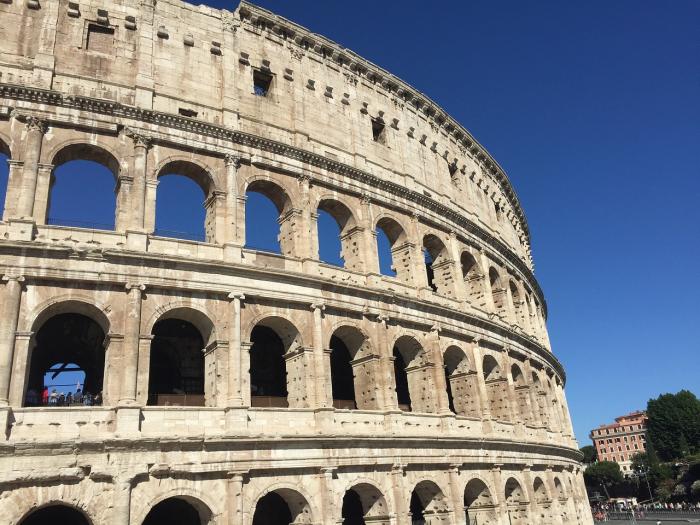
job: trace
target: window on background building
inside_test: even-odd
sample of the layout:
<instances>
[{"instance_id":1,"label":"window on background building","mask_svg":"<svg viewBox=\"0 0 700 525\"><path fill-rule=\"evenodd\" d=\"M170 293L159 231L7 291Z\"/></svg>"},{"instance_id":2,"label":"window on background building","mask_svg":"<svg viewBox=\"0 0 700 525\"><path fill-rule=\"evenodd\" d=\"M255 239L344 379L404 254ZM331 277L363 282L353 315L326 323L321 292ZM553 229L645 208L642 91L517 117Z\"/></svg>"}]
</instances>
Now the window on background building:
<instances>
[{"instance_id":1,"label":"window on background building","mask_svg":"<svg viewBox=\"0 0 700 525\"><path fill-rule=\"evenodd\" d=\"M638 450L638 445L636 444L634 444L634 449L637 450Z\"/></svg>"},{"instance_id":2,"label":"window on background building","mask_svg":"<svg viewBox=\"0 0 700 525\"><path fill-rule=\"evenodd\" d=\"M630 451L628 450L630 450L630 446L628 445L626 445L626 450Z\"/></svg>"},{"instance_id":3,"label":"window on background building","mask_svg":"<svg viewBox=\"0 0 700 525\"><path fill-rule=\"evenodd\" d=\"M628 437L627 436L623 436L625 437L623 438L625 442L628 441Z\"/></svg>"}]
</instances>

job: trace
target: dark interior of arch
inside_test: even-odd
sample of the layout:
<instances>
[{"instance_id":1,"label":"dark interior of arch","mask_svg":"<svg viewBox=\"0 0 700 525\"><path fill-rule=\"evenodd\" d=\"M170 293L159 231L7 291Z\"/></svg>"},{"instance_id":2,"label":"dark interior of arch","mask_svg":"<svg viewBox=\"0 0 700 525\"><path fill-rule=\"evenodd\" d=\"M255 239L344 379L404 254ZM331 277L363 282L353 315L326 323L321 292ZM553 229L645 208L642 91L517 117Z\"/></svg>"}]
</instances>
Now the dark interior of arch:
<instances>
[{"instance_id":1,"label":"dark interior of arch","mask_svg":"<svg viewBox=\"0 0 700 525\"><path fill-rule=\"evenodd\" d=\"M159 503L151 509L143 522L143 525L203 525L203 522L197 509L185 500L180 498L169 498Z\"/></svg>"},{"instance_id":2,"label":"dark interior of arch","mask_svg":"<svg viewBox=\"0 0 700 525\"><path fill-rule=\"evenodd\" d=\"M342 511L343 525L365 525L364 512L361 499L358 493L350 488L345 494L343 498Z\"/></svg>"},{"instance_id":3,"label":"dark interior of arch","mask_svg":"<svg viewBox=\"0 0 700 525\"><path fill-rule=\"evenodd\" d=\"M456 411L454 403L454 399L451 386L450 377L450 372L448 368L445 368L446 389L447 393L449 409L454 413L456 413Z\"/></svg>"},{"instance_id":4,"label":"dark interior of arch","mask_svg":"<svg viewBox=\"0 0 700 525\"><path fill-rule=\"evenodd\" d=\"M276 203L265 193L248 189L250 190L246 193L245 212L245 234L246 238L245 245L248 248L260 250L275 253L281 253L281 248L279 239L280 231L280 226L279 222L280 212Z\"/></svg>"},{"instance_id":5,"label":"dark interior of arch","mask_svg":"<svg viewBox=\"0 0 700 525\"><path fill-rule=\"evenodd\" d=\"M206 194L199 182L186 174L180 171L163 173L158 179L156 203L155 234L160 236L174 238L198 241L207 241L205 232L206 212L204 205Z\"/></svg>"},{"instance_id":6,"label":"dark interior of arch","mask_svg":"<svg viewBox=\"0 0 700 525\"><path fill-rule=\"evenodd\" d=\"M115 225L116 205L116 197L115 193L116 175L108 166L111 162L95 154L89 155L90 150L86 150L83 155L67 160L56 167L52 174L46 220L48 224L109 230L113 230ZM91 199L83 199L80 203L76 203L76 195L85 195L87 191Z\"/></svg>"},{"instance_id":7,"label":"dark interior of arch","mask_svg":"<svg viewBox=\"0 0 700 525\"><path fill-rule=\"evenodd\" d=\"M410 503L411 521L412 525L424 525L425 523L424 512L425 508L419 496L415 490L412 493Z\"/></svg>"},{"instance_id":8,"label":"dark interior of arch","mask_svg":"<svg viewBox=\"0 0 700 525\"><path fill-rule=\"evenodd\" d=\"M406 364L402 355L398 348L394 348L393 352L394 362L394 367L395 383L398 405L402 410L411 411L411 401L409 392L408 379L406 369Z\"/></svg>"},{"instance_id":9,"label":"dark interior of arch","mask_svg":"<svg viewBox=\"0 0 700 525\"><path fill-rule=\"evenodd\" d=\"M339 403L343 405L335 408L356 408L356 402L353 371L351 363L352 358L349 350L343 341L338 337L334 335L330 339L332 392L334 402L339 401L350 402L348 403Z\"/></svg>"},{"instance_id":10,"label":"dark interior of arch","mask_svg":"<svg viewBox=\"0 0 700 525\"><path fill-rule=\"evenodd\" d=\"M432 255L428 249L424 247L423 251L425 267L426 267L426 273L429 287L434 291L432 292L437 292L437 286L434 280L434 272L433 267L434 259Z\"/></svg>"},{"instance_id":11,"label":"dark interior of arch","mask_svg":"<svg viewBox=\"0 0 700 525\"><path fill-rule=\"evenodd\" d=\"M105 333L100 325L85 315L72 313L57 314L48 319L36 333L36 345L32 351L25 403L40 396L44 386L44 377L50 368L57 370L56 364L76 364L85 374L83 391L93 394L102 393L105 355L104 346Z\"/></svg>"},{"instance_id":12,"label":"dark interior of arch","mask_svg":"<svg viewBox=\"0 0 700 525\"><path fill-rule=\"evenodd\" d=\"M260 499L256 506L253 518L253 525L290 525L292 522L292 515L288 505L284 499L278 494L274 492L270 492Z\"/></svg>"},{"instance_id":13,"label":"dark interior of arch","mask_svg":"<svg viewBox=\"0 0 700 525\"><path fill-rule=\"evenodd\" d=\"M251 396L279 397L286 398L287 394L286 368L284 359L285 349L282 340L273 329L259 325L252 329L251 338L250 360Z\"/></svg>"},{"instance_id":14,"label":"dark interior of arch","mask_svg":"<svg viewBox=\"0 0 700 525\"><path fill-rule=\"evenodd\" d=\"M204 359L203 354L204 342L200 333L194 325L187 321L176 319L165 319L156 323L152 332L154 337L151 344L148 405L161 405L165 404L199 406L204 406Z\"/></svg>"},{"instance_id":15,"label":"dark interior of arch","mask_svg":"<svg viewBox=\"0 0 700 525\"><path fill-rule=\"evenodd\" d=\"M19 523L22 525L90 525L89 520L79 511L71 507L63 505L52 505L36 510Z\"/></svg>"}]
</instances>

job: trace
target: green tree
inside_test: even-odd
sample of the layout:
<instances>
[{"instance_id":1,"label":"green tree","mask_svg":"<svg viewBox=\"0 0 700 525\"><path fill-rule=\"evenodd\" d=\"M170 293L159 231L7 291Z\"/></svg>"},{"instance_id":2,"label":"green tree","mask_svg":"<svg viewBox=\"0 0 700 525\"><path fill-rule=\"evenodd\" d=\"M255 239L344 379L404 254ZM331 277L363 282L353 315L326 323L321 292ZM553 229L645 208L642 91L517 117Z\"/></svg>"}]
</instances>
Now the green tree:
<instances>
[{"instance_id":1,"label":"green tree","mask_svg":"<svg viewBox=\"0 0 700 525\"><path fill-rule=\"evenodd\" d=\"M655 399L649 400L647 407L648 424L647 435L660 459L664 461L669 461L680 458L687 454L700 451L700 401L691 391L682 390L676 394L664 394Z\"/></svg>"},{"instance_id":2,"label":"green tree","mask_svg":"<svg viewBox=\"0 0 700 525\"><path fill-rule=\"evenodd\" d=\"M597 455L595 447L591 445L580 447L580 451L583 455L583 463L587 464L591 464L595 462L597 458Z\"/></svg>"},{"instance_id":3,"label":"green tree","mask_svg":"<svg viewBox=\"0 0 700 525\"><path fill-rule=\"evenodd\" d=\"M623 476L618 463L606 461L602 461L588 466L584 472L584 480L587 486L593 488L603 487L605 493L609 494L609 488L620 484L623 480Z\"/></svg>"}]
</instances>

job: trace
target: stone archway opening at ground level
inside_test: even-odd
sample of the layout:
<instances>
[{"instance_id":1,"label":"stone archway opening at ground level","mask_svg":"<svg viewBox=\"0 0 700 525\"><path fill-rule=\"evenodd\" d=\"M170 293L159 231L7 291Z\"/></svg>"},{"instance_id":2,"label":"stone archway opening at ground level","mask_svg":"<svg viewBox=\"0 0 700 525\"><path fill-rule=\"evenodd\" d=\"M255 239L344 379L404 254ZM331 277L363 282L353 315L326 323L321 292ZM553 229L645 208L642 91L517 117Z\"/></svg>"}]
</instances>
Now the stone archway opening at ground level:
<instances>
[{"instance_id":1,"label":"stone archway opening at ground level","mask_svg":"<svg viewBox=\"0 0 700 525\"><path fill-rule=\"evenodd\" d=\"M206 505L196 499L182 496L168 498L155 505L148 513L142 524L143 525L207 525L211 522L212 513Z\"/></svg>"},{"instance_id":2,"label":"stone archway opening at ground level","mask_svg":"<svg viewBox=\"0 0 700 525\"><path fill-rule=\"evenodd\" d=\"M310 506L304 497L299 493L291 489L283 489L272 491L266 494L258 500L254 512L252 525L288 525L292 524L297 525L308 524L312 523Z\"/></svg>"},{"instance_id":3,"label":"stone archway opening at ground level","mask_svg":"<svg viewBox=\"0 0 700 525\"><path fill-rule=\"evenodd\" d=\"M61 504L56 504L43 507L32 512L19 523L19 525L91 525L90 521L81 511L69 506Z\"/></svg>"}]
</instances>

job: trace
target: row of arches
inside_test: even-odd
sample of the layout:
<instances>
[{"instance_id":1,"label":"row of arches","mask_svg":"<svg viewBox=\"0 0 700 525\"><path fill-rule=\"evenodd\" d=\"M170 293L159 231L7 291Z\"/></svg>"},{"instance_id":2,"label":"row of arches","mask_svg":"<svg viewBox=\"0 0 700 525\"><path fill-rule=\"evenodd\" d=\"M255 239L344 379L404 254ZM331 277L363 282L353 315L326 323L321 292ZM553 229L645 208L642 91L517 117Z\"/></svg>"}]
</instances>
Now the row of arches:
<instances>
[{"instance_id":1,"label":"row of arches","mask_svg":"<svg viewBox=\"0 0 700 525\"><path fill-rule=\"evenodd\" d=\"M451 516L453 512L457 522L469 525L496 525L505 514L511 524L527 524L535 522L545 524L570 523L569 517L573 514L567 488L558 476L553 476L552 495L541 477L535 476L530 493L534 501L530 501L527 491L516 478L509 476L499 497L501 505L487 484L481 478L472 478L464 487L462 500L463 508L454 508L449 498L434 480L424 480L417 483L404 504L410 521L413 525L453 523ZM341 523L345 525L390 524L397 509L390 509L384 494L372 483L360 482L346 490L340 502L340 520L334 521L329 515L322 519L314 514L311 503L301 492L291 488L272 488L259 497L250 513L252 525L272 525L311 524L325 522ZM209 525L215 522L214 514L207 504L194 496L170 496L159 501L147 511L141 525ZM60 502L55 502L31 511L17 525L45 525L50 523L72 525L93 525L85 510Z\"/></svg>"},{"instance_id":2,"label":"row of arches","mask_svg":"<svg viewBox=\"0 0 700 525\"><path fill-rule=\"evenodd\" d=\"M384 410L396 407L404 411L423 413L451 412L459 416L525 423L561 431L569 427L566 408L559 396L561 386L557 377L526 366L525 362L506 358L503 354L488 352L478 359L467 349L453 343L437 354L412 334L399 335L391 344L390 355L380 348L376 341L356 325L343 322L334 328L328 341L326 378L317 378L318 385L328 381L333 405L337 409ZM55 315L41 314L34 324L24 402L25 407L52 403L48 395L70 395L74 401L78 388L83 396L102 399L106 381L111 379L106 357L108 323L98 308L76 301L52 305ZM189 307L174 307L161 312L151 328L147 379L148 389L145 404L156 406L169 405L202 406L211 405L212 387L205 382L206 361L215 357L207 349L215 338L215 325L204 313ZM247 358L231 365L248 373L250 407L308 407L308 377L307 346L300 331L292 321L279 315L261 315L244 333L242 347L247 350ZM383 378L390 369L389 385ZM106 404L116 401L107 397Z\"/></svg>"},{"instance_id":3,"label":"row of arches","mask_svg":"<svg viewBox=\"0 0 700 525\"><path fill-rule=\"evenodd\" d=\"M311 206L310 256L322 262L360 272L377 272L411 286L426 287L441 296L466 299L474 306L499 313L511 322L537 334L544 331L544 321L540 305L529 287L514 276L505 276L497 265L481 258L476 248L461 248L461 253L455 253L450 241L436 233L421 234L403 224L400 217L384 213L376 219L358 216L359 212L335 193L319 196L318 201L302 206L295 203L296 193L284 187L282 182L267 177L249 178L243 190L245 205L242 217L224 220L218 207L224 206L221 185L206 167L193 160L167 159L154 168L154 176L147 182L145 202L154 201L153 209L145 209L144 227L156 235L208 242L222 242L221 230L227 227L224 222L241 221L242 243L249 248L290 256L308 257L299 243L305 243L303 210ZM56 152L51 160L47 196L36 195L36 199L46 201L44 221L48 224L122 231L130 225L127 217L134 205L129 195L135 182L121 175L124 168L117 158L105 148L94 144L70 144ZM6 163L0 162L0 192L6 193L8 174ZM0 156L9 159L9 148L0 141ZM372 245L362 231L368 227L376 239ZM18 195L9 195L1 201L12 204ZM3 216L13 216L13 210L8 208Z\"/></svg>"}]
</instances>

